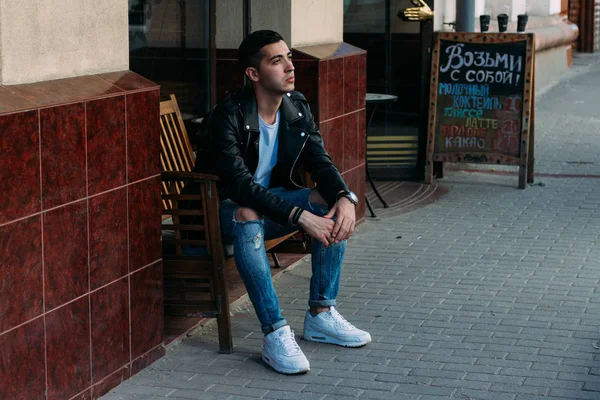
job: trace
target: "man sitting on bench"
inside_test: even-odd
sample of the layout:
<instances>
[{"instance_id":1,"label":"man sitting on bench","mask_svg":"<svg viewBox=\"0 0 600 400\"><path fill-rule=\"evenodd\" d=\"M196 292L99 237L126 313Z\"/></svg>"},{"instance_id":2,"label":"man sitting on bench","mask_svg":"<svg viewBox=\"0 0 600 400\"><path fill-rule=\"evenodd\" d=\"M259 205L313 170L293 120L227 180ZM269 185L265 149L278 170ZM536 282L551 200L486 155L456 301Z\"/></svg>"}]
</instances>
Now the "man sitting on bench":
<instances>
[{"instance_id":1,"label":"man sitting on bench","mask_svg":"<svg viewBox=\"0 0 600 400\"><path fill-rule=\"evenodd\" d=\"M346 241L354 231L357 196L350 191L324 148L323 141L304 96L294 90L294 70L290 50L279 34L273 31L264 30L251 33L239 46L239 61L250 84L219 103L209 114L206 127L207 141L204 152L197 159L195 171L216 174L219 178L221 229L224 243L233 244L235 261L265 335L261 359L278 372L288 374L307 372L310 368L308 361L295 341L294 334L281 314L279 303L273 286L264 242L301 228L314 239L309 304L304 323L304 340L350 347L363 346L371 341L370 334L355 327L344 319L335 308ZM304 188L300 166L310 173L317 189Z\"/></svg>"}]
</instances>

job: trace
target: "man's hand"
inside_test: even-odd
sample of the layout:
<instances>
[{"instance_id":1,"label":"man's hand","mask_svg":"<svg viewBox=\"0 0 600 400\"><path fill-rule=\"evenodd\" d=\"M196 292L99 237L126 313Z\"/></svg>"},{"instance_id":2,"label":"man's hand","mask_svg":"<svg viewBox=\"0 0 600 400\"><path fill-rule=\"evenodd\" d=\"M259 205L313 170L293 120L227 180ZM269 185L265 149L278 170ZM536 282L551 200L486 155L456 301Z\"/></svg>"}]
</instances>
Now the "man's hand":
<instances>
[{"instance_id":1,"label":"man's hand","mask_svg":"<svg viewBox=\"0 0 600 400\"><path fill-rule=\"evenodd\" d=\"M333 220L324 217L320 217L305 210L300 217L298 223L310 236L320 242L326 247L333 243L332 233L335 224Z\"/></svg>"},{"instance_id":2,"label":"man's hand","mask_svg":"<svg viewBox=\"0 0 600 400\"><path fill-rule=\"evenodd\" d=\"M332 240L337 244L344 240L348 240L354 231L356 219L355 209L355 205L350 202L347 198L343 197L338 200L338 201L324 217L328 219L336 217L336 221L332 233Z\"/></svg>"}]
</instances>

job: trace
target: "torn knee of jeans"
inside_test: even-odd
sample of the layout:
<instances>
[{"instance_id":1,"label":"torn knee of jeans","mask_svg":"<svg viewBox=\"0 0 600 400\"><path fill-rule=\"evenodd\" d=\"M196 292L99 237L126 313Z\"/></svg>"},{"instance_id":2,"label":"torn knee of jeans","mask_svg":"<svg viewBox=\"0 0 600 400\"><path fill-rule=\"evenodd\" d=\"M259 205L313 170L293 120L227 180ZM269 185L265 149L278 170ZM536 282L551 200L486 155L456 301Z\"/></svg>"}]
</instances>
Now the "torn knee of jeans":
<instances>
[{"instance_id":1,"label":"torn knee of jeans","mask_svg":"<svg viewBox=\"0 0 600 400\"><path fill-rule=\"evenodd\" d=\"M250 240L253 242L255 249L260 249L263 242L263 232L264 220L252 220L245 222L239 222L235 221L234 236L238 236L244 240Z\"/></svg>"},{"instance_id":2,"label":"torn knee of jeans","mask_svg":"<svg viewBox=\"0 0 600 400\"><path fill-rule=\"evenodd\" d=\"M255 248L255 249L259 249L261 247L262 241L262 236L261 232L259 232L254 236L253 241Z\"/></svg>"},{"instance_id":3,"label":"torn knee of jeans","mask_svg":"<svg viewBox=\"0 0 600 400\"><path fill-rule=\"evenodd\" d=\"M264 219L253 220L243 221L238 221L235 219L235 215L234 214L233 221L235 224L244 225L251 225L253 224L264 225Z\"/></svg>"}]
</instances>

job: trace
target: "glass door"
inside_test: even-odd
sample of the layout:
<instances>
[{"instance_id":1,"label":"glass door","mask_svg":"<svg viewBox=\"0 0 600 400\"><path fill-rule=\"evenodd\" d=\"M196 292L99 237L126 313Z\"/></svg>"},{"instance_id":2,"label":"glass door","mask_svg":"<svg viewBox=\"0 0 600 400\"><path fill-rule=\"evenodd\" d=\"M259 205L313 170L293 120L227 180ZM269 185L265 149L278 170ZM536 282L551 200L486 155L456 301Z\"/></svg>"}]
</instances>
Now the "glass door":
<instances>
[{"instance_id":1,"label":"glass door","mask_svg":"<svg viewBox=\"0 0 600 400\"><path fill-rule=\"evenodd\" d=\"M129 0L129 25L130 69L135 72L161 85L161 100L168 100L170 94L175 94L189 135L193 142L197 119L204 116L211 109L211 42L210 27L211 13L210 0Z\"/></svg>"},{"instance_id":2,"label":"glass door","mask_svg":"<svg viewBox=\"0 0 600 400\"><path fill-rule=\"evenodd\" d=\"M399 11L415 5L409 0L344 0L344 41L361 48L367 50L367 93L393 94L399 99L395 102L377 106L368 127L367 156L370 172L374 179L398 180L421 179L425 160L424 147L426 136L427 103L429 74L429 58L428 49L431 43L433 23L404 22L397 16ZM373 111L372 105L367 104L367 119Z\"/></svg>"}]
</instances>

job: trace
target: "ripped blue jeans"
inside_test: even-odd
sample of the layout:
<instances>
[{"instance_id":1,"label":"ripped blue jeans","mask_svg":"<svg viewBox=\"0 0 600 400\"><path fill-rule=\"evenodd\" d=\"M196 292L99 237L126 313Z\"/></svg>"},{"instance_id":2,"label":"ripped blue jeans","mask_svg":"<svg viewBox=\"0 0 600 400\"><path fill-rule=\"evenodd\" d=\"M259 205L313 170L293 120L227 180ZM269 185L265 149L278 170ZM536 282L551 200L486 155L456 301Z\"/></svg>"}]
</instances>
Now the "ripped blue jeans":
<instances>
[{"instance_id":1,"label":"ripped blue jeans","mask_svg":"<svg viewBox=\"0 0 600 400\"><path fill-rule=\"evenodd\" d=\"M243 282L259 319L263 333L267 334L287 324L286 320L282 317L278 299L271 279L270 266L263 242L297 230L289 224L280 225L267 218L255 221L237 222L235 216L239 205L228 198L220 203L220 217L222 236L225 244L233 244L235 261ZM339 288L341 267L346 247L346 241L331 245L326 248L318 241L314 239L312 250L312 274L310 285L309 306L335 306ZM328 212L329 207L308 201L312 189L288 190L281 187L269 189L276 196L317 215L322 216Z\"/></svg>"}]
</instances>

